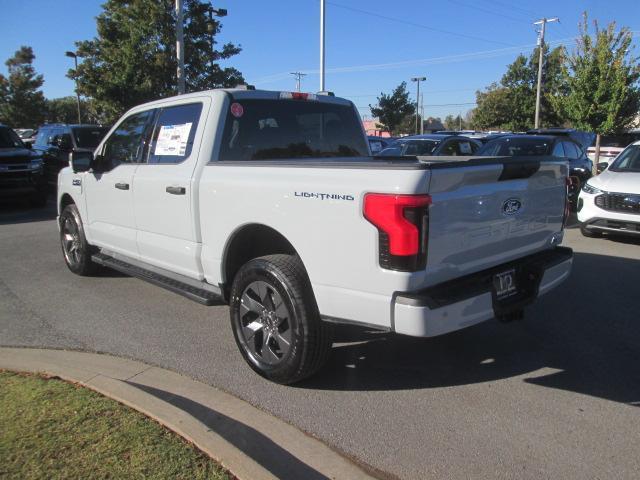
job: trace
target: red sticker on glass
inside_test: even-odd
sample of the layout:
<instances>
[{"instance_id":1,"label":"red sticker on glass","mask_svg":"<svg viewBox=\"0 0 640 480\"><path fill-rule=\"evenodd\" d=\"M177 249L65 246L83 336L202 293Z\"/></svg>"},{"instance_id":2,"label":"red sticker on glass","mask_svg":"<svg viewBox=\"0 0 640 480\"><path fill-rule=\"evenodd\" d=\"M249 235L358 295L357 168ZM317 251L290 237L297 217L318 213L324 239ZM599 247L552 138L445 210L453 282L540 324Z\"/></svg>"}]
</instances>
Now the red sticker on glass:
<instances>
[{"instance_id":1,"label":"red sticker on glass","mask_svg":"<svg viewBox=\"0 0 640 480\"><path fill-rule=\"evenodd\" d=\"M243 116L244 110L241 104L237 103L233 103L230 109L231 113L234 117L239 118Z\"/></svg>"}]
</instances>

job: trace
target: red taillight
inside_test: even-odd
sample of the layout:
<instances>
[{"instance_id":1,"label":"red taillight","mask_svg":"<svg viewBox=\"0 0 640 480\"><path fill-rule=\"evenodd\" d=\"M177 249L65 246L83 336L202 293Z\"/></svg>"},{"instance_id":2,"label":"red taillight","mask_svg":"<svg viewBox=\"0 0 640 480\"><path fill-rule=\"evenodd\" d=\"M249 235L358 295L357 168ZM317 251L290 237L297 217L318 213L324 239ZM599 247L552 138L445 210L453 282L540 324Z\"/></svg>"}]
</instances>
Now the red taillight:
<instances>
[{"instance_id":1,"label":"red taillight","mask_svg":"<svg viewBox=\"0 0 640 480\"><path fill-rule=\"evenodd\" d=\"M377 227L380 233L380 258L381 266L392 269L410 271L424 266L423 264L426 259L426 240L428 224L427 212L432 200L429 195L403 195L370 193L365 195L364 202L364 215L367 220Z\"/></svg>"}]
</instances>

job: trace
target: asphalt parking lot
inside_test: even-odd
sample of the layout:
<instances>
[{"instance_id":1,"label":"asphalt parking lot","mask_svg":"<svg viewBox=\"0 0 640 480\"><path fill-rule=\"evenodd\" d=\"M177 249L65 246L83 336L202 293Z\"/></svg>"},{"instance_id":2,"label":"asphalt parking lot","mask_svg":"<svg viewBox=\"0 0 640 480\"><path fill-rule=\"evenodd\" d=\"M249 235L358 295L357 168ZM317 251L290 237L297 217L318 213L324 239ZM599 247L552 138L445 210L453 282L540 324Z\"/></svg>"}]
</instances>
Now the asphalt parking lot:
<instances>
[{"instance_id":1,"label":"asphalt parking lot","mask_svg":"<svg viewBox=\"0 0 640 480\"><path fill-rule=\"evenodd\" d=\"M575 227L568 229L564 243L575 250L574 270L571 279L527 309L525 321L507 324L492 321L438 338L419 339L351 329L341 330L328 365L319 375L293 388L272 384L255 375L242 361L231 335L226 306L204 307L145 282L109 271L92 278L79 278L67 270L60 253L53 206L42 210L6 203L0 206L0 344L4 346L41 346L113 353L165 367L226 390L318 437L339 450L393 478L638 478L640 459L640 241L583 238Z\"/></svg>"}]
</instances>

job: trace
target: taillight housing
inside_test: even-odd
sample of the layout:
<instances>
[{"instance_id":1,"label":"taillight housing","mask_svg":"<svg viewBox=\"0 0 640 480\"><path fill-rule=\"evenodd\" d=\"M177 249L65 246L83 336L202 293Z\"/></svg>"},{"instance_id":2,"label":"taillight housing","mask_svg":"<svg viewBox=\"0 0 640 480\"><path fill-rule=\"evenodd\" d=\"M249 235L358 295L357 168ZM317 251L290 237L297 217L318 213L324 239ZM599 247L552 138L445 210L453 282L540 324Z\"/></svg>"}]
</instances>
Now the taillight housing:
<instances>
[{"instance_id":1,"label":"taillight housing","mask_svg":"<svg viewBox=\"0 0 640 480\"><path fill-rule=\"evenodd\" d=\"M431 195L405 195L369 193L364 196L363 216L379 230L379 263L382 268L393 270L410 272L426 268L428 231L428 209L432 202Z\"/></svg>"}]
</instances>

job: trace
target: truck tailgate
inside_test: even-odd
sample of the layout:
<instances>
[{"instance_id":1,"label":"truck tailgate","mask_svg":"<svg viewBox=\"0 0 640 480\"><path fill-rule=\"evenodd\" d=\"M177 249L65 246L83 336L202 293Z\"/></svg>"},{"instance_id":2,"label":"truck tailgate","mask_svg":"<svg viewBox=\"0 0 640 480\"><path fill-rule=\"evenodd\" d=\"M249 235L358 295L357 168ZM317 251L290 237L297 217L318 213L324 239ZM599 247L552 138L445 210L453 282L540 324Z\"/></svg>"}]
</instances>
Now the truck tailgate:
<instances>
[{"instance_id":1,"label":"truck tailgate","mask_svg":"<svg viewBox=\"0 0 640 480\"><path fill-rule=\"evenodd\" d=\"M481 157L462 159L438 161L428 160L432 172L429 190L432 200L429 215L428 251L425 284L432 285L498 265L556 245L561 239L566 196L567 163L553 157L503 157L493 158Z\"/></svg>"}]
</instances>

